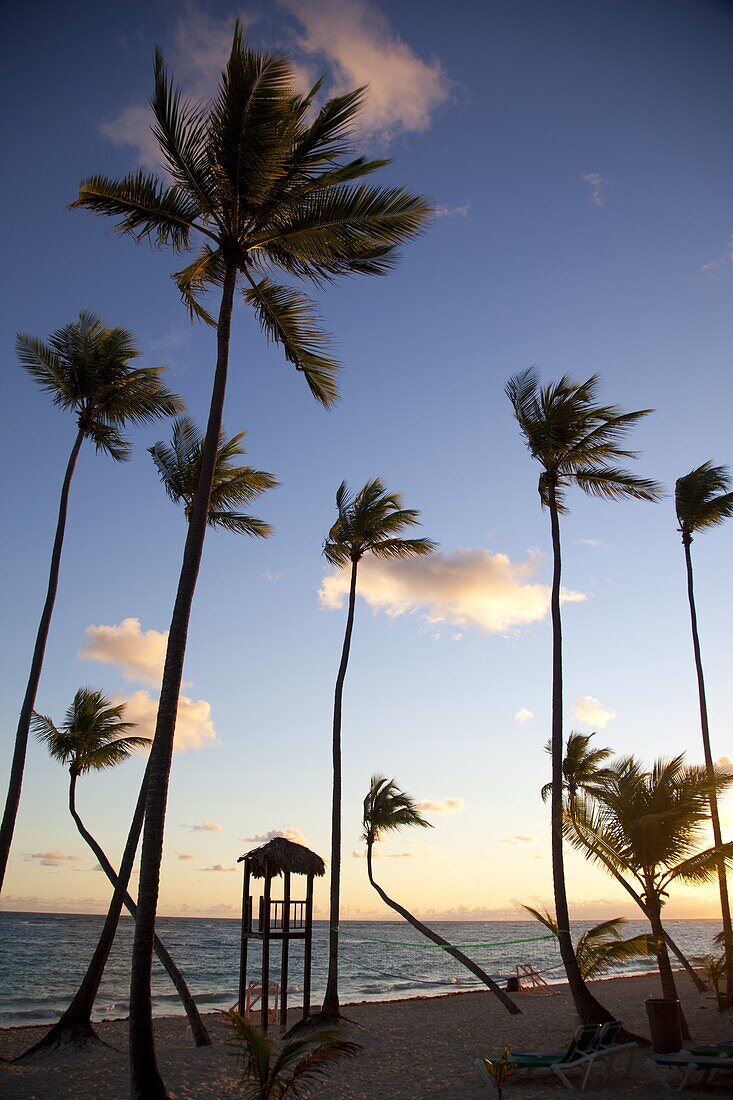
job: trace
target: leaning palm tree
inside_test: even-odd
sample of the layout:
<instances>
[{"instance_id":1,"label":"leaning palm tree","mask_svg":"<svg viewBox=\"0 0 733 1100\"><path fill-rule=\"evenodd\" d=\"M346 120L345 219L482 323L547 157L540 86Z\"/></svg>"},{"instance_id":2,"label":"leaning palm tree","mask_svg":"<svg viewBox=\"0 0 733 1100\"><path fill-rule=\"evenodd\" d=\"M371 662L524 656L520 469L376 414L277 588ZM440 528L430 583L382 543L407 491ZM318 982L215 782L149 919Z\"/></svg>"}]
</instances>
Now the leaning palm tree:
<instances>
[{"instance_id":1,"label":"leaning palm tree","mask_svg":"<svg viewBox=\"0 0 733 1100\"><path fill-rule=\"evenodd\" d=\"M160 50L155 53L154 128L170 183L140 169L118 182L98 175L84 181L74 204L117 219L119 230L180 252L200 241L196 258L173 277L191 314L214 324L200 297L209 288L218 288L217 357L198 485L193 505L169 635L151 765L132 969L130 1023L133 1096L162 1097L167 1094L155 1060L150 997L151 958L174 730L190 613L204 542L210 493L226 392L233 299L238 281L266 336L282 346L285 356L304 377L315 398L327 407L337 399L336 364L310 299L294 287L273 281L272 272L324 284L348 274L384 274L394 265L398 244L419 234L432 210L428 202L401 189L370 186L362 181L386 162L350 156L352 126L363 102L364 88L330 99L317 111L314 105L320 82L305 96L299 94L294 66L281 55L254 52L245 44L237 22L229 58L213 104L199 104L183 98L178 87L168 79Z\"/></svg>"},{"instance_id":2,"label":"leaning palm tree","mask_svg":"<svg viewBox=\"0 0 733 1100\"><path fill-rule=\"evenodd\" d=\"M133 751L150 745L150 738L128 733L135 725L124 721L125 703L114 705L102 692L86 687L78 690L61 726L57 727L50 717L34 714L31 727L41 743L45 745L52 757L69 768L69 809L78 831L95 856L117 895L135 920L137 907L127 891L128 871L124 883L115 872L105 852L83 822L76 805L77 780L85 774L106 770L127 760ZM91 1015L108 954L113 942L119 917L120 905L111 924L108 914L99 943L107 947L103 963L95 950L94 966L87 974L69 1007L44 1037L23 1055L24 1059L67 1042L99 1041L91 1023ZM179 994L198 1045L209 1044L208 1034L185 981L164 945L156 935L155 951ZM138 840L144 812L144 800L139 798L135 818L141 820L136 830Z\"/></svg>"},{"instance_id":3,"label":"leaning palm tree","mask_svg":"<svg viewBox=\"0 0 733 1100\"><path fill-rule=\"evenodd\" d=\"M576 959L585 981L602 977L611 970L620 966L629 961L648 956L653 953L653 944L648 934L642 933L622 940L621 933L626 920L622 917L605 920L582 933L575 946ZM528 905L522 905L527 912L556 936L558 928L555 918L548 911L542 912Z\"/></svg>"},{"instance_id":4,"label":"leaning palm tree","mask_svg":"<svg viewBox=\"0 0 733 1100\"><path fill-rule=\"evenodd\" d=\"M419 510L404 508L401 494L388 491L380 478L374 478L366 483L355 495L350 492L346 482L342 482L336 493L337 518L330 530L322 550L329 564L349 570L349 595L346 627L335 688L332 733L333 781L331 851L329 963L326 991L322 1008L323 1017L330 1019L339 1017L338 974L338 934L340 902L341 822L341 736L343 691L349 657L353 629L359 564L366 553L386 560L398 560L433 552L437 544L426 538L403 539L401 532L418 523Z\"/></svg>"},{"instance_id":5,"label":"leaning palm tree","mask_svg":"<svg viewBox=\"0 0 733 1100\"><path fill-rule=\"evenodd\" d=\"M614 764L612 777L595 798L579 801L576 812L583 838L568 833L570 841L591 859L632 881L643 900L642 910L650 921L664 998L677 998L677 992L667 949L661 913L670 888L676 881L702 885L715 877L719 858L733 860L733 842L699 851L699 845L710 817L709 802L711 784L719 794L733 784L733 778L713 769L712 781L705 767L685 766L683 754L668 760L658 760L649 772L633 757L622 758Z\"/></svg>"},{"instance_id":6,"label":"leaning palm tree","mask_svg":"<svg viewBox=\"0 0 733 1100\"><path fill-rule=\"evenodd\" d=\"M242 431L228 440L221 431L209 504L208 525L256 537L267 537L273 533L271 525L253 516L237 511L263 492L277 487L278 483L273 475L246 465L235 465L233 460L246 453L241 443L246 433ZM149 449L166 491L173 502L183 504L185 519L190 522L201 465L204 440L190 417L184 415L174 421L170 447L159 441Z\"/></svg>"},{"instance_id":7,"label":"leaning palm tree","mask_svg":"<svg viewBox=\"0 0 733 1100\"><path fill-rule=\"evenodd\" d=\"M21 364L57 406L72 413L76 422L76 433L63 480L45 600L38 626L28 679L19 718L3 819L0 828L0 891L3 883L20 801L28 738L57 591L71 483L83 442L87 439L101 452L120 462L130 457L130 445L121 433L125 426L145 423L182 411L182 401L163 386L160 376L164 368L140 368L132 365L138 353L131 333L122 328L108 328L99 316L82 311L79 320L56 331L47 343L24 333L17 336L17 352Z\"/></svg>"},{"instance_id":8,"label":"leaning palm tree","mask_svg":"<svg viewBox=\"0 0 733 1100\"><path fill-rule=\"evenodd\" d=\"M592 841L583 835L576 811L579 795L586 798L601 794L606 780L613 778L613 770L604 766L613 754L611 749L590 747L594 734L581 734L572 730L567 740L563 766L563 789L566 795L564 828L572 830L582 839L586 840L588 848L592 847ZM669 933L665 929L665 939L669 948L675 955L698 990L704 992L706 985ZM606 869L644 912L645 904L642 897L625 877L616 871L612 863L606 862ZM541 788L542 800L546 801L551 792L552 784L548 783ZM604 852L598 849L595 857L604 862ZM551 754L551 743L547 743L546 751Z\"/></svg>"},{"instance_id":9,"label":"leaning palm tree","mask_svg":"<svg viewBox=\"0 0 733 1100\"><path fill-rule=\"evenodd\" d=\"M498 998L511 1014L521 1014L521 1011L491 977L471 959L389 896L373 877L373 846L387 833L407 827L433 827L421 815L414 800L396 786L395 781L380 775L372 775L369 792L364 800L363 821L367 868L370 883L385 903L429 940L442 948L482 981Z\"/></svg>"},{"instance_id":10,"label":"leaning palm tree","mask_svg":"<svg viewBox=\"0 0 733 1100\"><path fill-rule=\"evenodd\" d=\"M711 778L714 767L710 739L706 693L695 601L691 545L694 533L716 526L733 515L733 483L729 470L722 466L714 467L709 460L677 480L675 492L676 512L685 555L688 597L690 612L693 647L697 677L701 728L705 763ZM720 860L718 878L723 925L726 972L726 1002L733 1007L733 924L724 861ZM711 786L710 803L712 829L716 846L723 844L719 812L714 787Z\"/></svg>"},{"instance_id":11,"label":"leaning palm tree","mask_svg":"<svg viewBox=\"0 0 733 1100\"><path fill-rule=\"evenodd\" d=\"M563 854L563 799L562 795L563 729L563 683L561 601L561 550L559 516L567 511L565 498L568 487L575 486L591 495L613 500L628 498L654 501L661 496L661 488L651 480L640 478L613 463L636 456L622 446L629 429L651 410L625 412L617 406L597 403L598 379L595 375L580 383L565 375L557 383L541 386L536 372L530 369L511 378L505 388L530 454L542 467L538 486L541 504L549 510L553 553L553 575L551 601L553 640L552 679L552 768L551 823L553 880L560 952L578 1015L584 1023L603 1022L611 1017L589 991L579 971L571 939Z\"/></svg>"}]
</instances>

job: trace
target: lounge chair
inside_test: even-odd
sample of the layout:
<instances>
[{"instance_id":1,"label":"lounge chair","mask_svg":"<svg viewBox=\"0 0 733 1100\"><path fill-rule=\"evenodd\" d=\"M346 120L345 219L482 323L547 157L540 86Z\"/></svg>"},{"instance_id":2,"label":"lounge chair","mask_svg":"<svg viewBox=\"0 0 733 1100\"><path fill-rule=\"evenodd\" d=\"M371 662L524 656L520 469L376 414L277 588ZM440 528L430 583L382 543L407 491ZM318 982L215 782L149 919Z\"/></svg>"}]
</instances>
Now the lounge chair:
<instances>
[{"instance_id":1,"label":"lounge chair","mask_svg":"<svg viewBox=\"0 0 733 1100\"><path fill-rule=\"evenodd\" d=\"M685 1049L673 1054L654 1054L647 1057L647 1064L666 1091L682 1091L696 1073L701 1072L704 1080L720 1071L733 1072L733 1047L730 1043L703 1047L696 1047L695 1051L716 1049L720 1052L716 1054L697 1053ZM660 1070L672 1068L679 1070L681 1075L676 1090Z\"/></svg>"},{"instance_id":2,"label":"lounge chair","mask_svg":"<svg viewBox=\"0 0 733 1100\"><path fill-rule=\"evenodd\" d=\"M621 1025L619 1021L612 1021L602 1026L596 1025L584 1025L579 1028L565 1052L544 1053L528 1051L512 1051L509 1060L518 1069L524 1069L530 1072L540 1069L549 1069L560 1079L565 1087L572 1090L574 1086L567 1076L568 1072L578 1070L585 1071L579 1088L584 1091L594 1064L602 1059L606 1064L606 1077L610 1073L613 1057L622 1052L627 1052L629 1056L625 1069L628 1069L636 1047L635 1043L618 1044L615 1040ZM490 1076L482 1059L476 1059L474 1063L481 1074L489 1080ZM496 1060L500 1055L492 1055L489 1060Z\"/></svg>"}]
</instances>

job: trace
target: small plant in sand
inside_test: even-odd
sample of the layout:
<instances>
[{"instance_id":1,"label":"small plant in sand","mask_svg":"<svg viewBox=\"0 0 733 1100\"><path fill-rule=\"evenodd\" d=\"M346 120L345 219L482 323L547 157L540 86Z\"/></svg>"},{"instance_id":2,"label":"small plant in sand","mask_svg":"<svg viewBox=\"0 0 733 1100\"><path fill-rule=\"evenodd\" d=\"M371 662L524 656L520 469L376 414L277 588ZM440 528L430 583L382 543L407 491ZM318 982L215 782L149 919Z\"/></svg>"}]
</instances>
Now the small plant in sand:
<instances>
[{"instance_id":1,"label":"small plant in sand","mask_svg":"<svg viewBox=\"0 0 733 1100\"><path fill-rule=\"evenodd\" d=\"M709 988L713 990L715 994L719 1011L723 1012L727 1006L727 997L723 984L727 976L725 953L717 955L712 952L692 959L695 965L699 967L708 982Z\"/></svg>"},{"instance_id":2,"label":"small plant in sand","mask_svg":"<svg viewBox=\"0 0 733 1100\"><path fill-rule=\"evenodd\" d=\"M488 1073L493 1079L496 1085L499 1100L502 1100L504 1093L504 1086L515 1071L515 1066L510 1059L510 1050L508 1046L505 1046L500 1057L494 1060L484 1059L484 1064Z\"/></svg>"},{"instance_id":3,"label":"small plant in sand","mask_svg":"<svg viewBox=\"0 0 733 1100\"><path fill-rule=\"evenodd\" d=\"M228 1015L232 1031L229 1042L243 1066L242 1084L245 1100L278 1100L286 1096L295 1098L309 1094L303 1092L328 1073L332 1065L341 1059L355 1057L361 1049L359 1044L342 1039L338 1030L317 1030L306 1037L286 1039L276 1044L233 1009Z\"/></svg>"}]
</instances>

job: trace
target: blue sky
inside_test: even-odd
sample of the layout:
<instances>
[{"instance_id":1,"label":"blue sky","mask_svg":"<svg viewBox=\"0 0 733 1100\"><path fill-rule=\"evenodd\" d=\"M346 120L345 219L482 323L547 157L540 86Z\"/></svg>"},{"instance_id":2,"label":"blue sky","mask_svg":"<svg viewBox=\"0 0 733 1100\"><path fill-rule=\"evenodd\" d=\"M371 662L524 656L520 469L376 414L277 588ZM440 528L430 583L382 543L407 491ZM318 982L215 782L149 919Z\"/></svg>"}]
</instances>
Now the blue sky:
<instances>
[{"instance_id":1,"label":"blue sky","mask_svg":"<svg viewBox=\"0 0 733 1100\"><path fill-rule=\"evenodd\" d=\"M549 529L536 494L537 471L524 449L502 390L506 377L532 364L545 376L602 374L604 396L628 407L656 408L635 434L639 471L667 483L707 458L730 463L733 242L731 121L733 12L729 4L674 2L367 3L363 0L284 0L240 10L254 46L288 49L303 81L324 72L332 90L370 81L359 146L395 158L381 178L431 196L441 213L389 278L343 283L318 299L344 364L339 407L325 413L241 306L235 313L226 425L230 433L246 429L249 460L279 477L281 488L261 499L257 513L275 525L276 537L259 544L223 533L208 537L185 663L192 747L174 758L161 911L233 914L241 882L231 868L252 837L291 827L324 855L329 849L330 707L345 614L318 599L326 569L320 552L342 478L356 486L377 473L422 511L424 533L442 544L434 565L399 579L366 570L346 691L344 726L344 907L347 916L381 916L358 852L360 807L372 771L385 771L432 809L433 832L386 847L379 874L421 913L509 916L519 901L549 901L551 890L546 814L537 791L547 777L550 633L544 606L549 578ZM205 418L214 356L213 332L190 324L169 277L177 258L116 237L109 223L66 208L88 173L119 175L151 157L145 112L155 42L197 94L209 92L238 9L227 4L157 3L112 8L73 3L14 13L3 80L10 170L3 175L7 282L0 306L7 379L3 415L7 527L4 534L2 768L6 769L39 613L60 483L74 428L17 367L12 343L18 330L44 337L88 308L135 333L146 364L162 363L198 422ZM645 756L700 750L681 551L670 498L657 506L586 501L575 493L563 531L566 586L586 598L565 604L567 727L598 730L598 741ZM119 467L85 449L74 483L59 596L37 708L60 720L77 687L86 682L154 709L155 632L167 629L182 547L184 520L162 492L146 448L168 432L155 426L133 434L134 457ZM108 892L65 812L65 773L31 747L5 905L18 908L100 909ZM694 541L715 753L732 756L731 524ZM143 765L138 758L110 775L83 780L82 813L112 855L119 853ZM610 881L571 854L568 880L577 915L628 911ZM79 658L89 627L117 627L130 618L140 622L97 644L96 656L139 657L135 680L118 664ZM714 891L679 891L669 914L715 916Z\"/></svg>"}]
</instances>

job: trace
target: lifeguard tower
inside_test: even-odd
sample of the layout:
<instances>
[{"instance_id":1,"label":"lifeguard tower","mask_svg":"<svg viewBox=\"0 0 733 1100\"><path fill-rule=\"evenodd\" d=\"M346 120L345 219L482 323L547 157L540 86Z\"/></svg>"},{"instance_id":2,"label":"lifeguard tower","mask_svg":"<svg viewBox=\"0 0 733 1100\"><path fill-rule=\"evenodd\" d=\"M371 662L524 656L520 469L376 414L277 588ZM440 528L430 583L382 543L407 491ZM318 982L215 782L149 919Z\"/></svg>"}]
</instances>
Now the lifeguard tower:
<instances>
[{"instance_id":1,"label":"lifeguard tower","mask_svg":"<svg viewBox=\"0 0 733 1100\"><path fill-rule=\"evenodd\" d=\"M311 980L313 887L314 878L325 874L324 861L316 853L301 845L280 837L276 838L238 858L238 862L244 862L241 945L238 1010L244 1016L247 1008L247 961L249 939L259 939L262 943L261 1003L260 1014L262 1032L267 1032L269 1023L270 967L270 945L273 940L281 941L281 960L279 1022L282 1027L286 1024L289 945L292 940L304 940L303 1020L309 1016ZM306 877L306 896L303 900L291 898L291 877L294 873ZM263 879L263 892L258 900L256 921L250 888L253 879ZM283 894L281 899L272 898L272 882L282 876Z\"/></svg>"}]
</instances>

